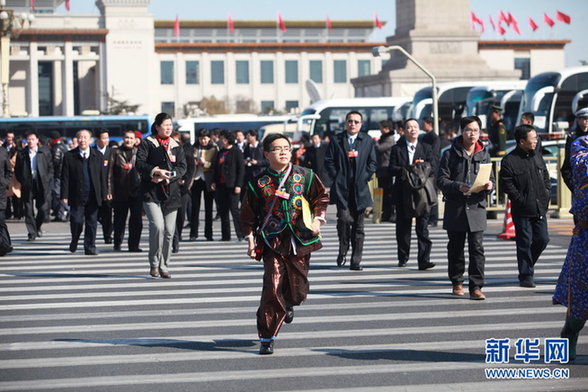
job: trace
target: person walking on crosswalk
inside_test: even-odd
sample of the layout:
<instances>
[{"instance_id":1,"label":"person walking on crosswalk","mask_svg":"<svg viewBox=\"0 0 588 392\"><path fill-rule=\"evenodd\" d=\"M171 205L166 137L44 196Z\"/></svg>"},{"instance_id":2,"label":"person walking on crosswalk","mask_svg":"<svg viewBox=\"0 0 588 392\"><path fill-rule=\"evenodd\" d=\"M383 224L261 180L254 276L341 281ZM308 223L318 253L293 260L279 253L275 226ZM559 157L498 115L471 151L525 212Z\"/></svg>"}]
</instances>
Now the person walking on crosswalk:
<instances>
[{"instance_id":1,"label":"person walking on crosswalk","mask_svg":"<svg viewBox=\"0 0 588 392\"><path fill-rule=\"evenodd\" d=\"M261 341L260 354L272 354L275 339L284 322L288 323L292 322L294 315L293 307L301 304L306 298L309 289L308 276L310 253L321 248L320 233L320 226L324 223L329 199L325 188L319 178L312 170L291 164L292 148L288 138L281 134L272 134L263 141L264 156L269 164L268 168L247 184L241 210L241 222L248 245L247 253L250 258L262 260L264 264L263 286L260 304L257 314L257 325L259 337Z\"/></svg>"},{"instance_id":2,"label":"person walking on crosswalk","mask_svg":"<svg viewBox=\"0 0 588 392\"><path fill-rule=\"evenodd\" d=\"M494 187L494 178L491 172L490 180L484 184L484 188L477 190L471 188L474 183L482 165L490 163L490 155L480 140L481 120L476 116L469 116L461 119L460 124L462 135L454 139L452 147L443 153L438 171L437 184L443 193L445 204L443 227L447 232L449 241L447 246L448 254L448 274L453 286L452 293L458 296L464 296L463 286L465 266L464 244L467 235L469 258L468 274L470 299L475 300L484 300L485 296L481 290L484 284L484 274L485 260L483 244L483 234L487 227L486 210L486 198L488 194Z\"/></svg>"}]
</instances>

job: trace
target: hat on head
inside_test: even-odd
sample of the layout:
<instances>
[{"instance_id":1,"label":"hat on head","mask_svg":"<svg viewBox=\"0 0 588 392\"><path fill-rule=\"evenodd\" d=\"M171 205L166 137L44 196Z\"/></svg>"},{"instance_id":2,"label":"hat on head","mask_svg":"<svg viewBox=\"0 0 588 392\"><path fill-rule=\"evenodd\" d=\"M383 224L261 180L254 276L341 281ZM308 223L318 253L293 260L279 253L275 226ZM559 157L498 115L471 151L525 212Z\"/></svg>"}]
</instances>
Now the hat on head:
<instances>
[{"instance_id":1,"label":"hat on head","mask_svg":"<svg viewBox=\"0 0 588 392\"><path fill-rule=\"evenodd\" d=\"M61 135L59 131L53 130L55 131L51 131L49 136L52 140L56 139L61 138Z\"/></svg>"},{"instance_id":2,"label":"hat on head","mask_svg":"<svg viewBox=\"0 0 588 392\"><path fill-rule=\"evenodd\" d=\"M497 105L493 105L490 107L490 111L493 112L499 112L499 113L503 112L503 108Z\"/></svg>"},{"instance_id":3,"label":"hat on head","mask_svg":"<svg viewBox=\"0 0 588 392\"><path fill-rule=\"evenodd\" d=\"M576 110L575 117L578 118L588 118L588 107L586 107L581 109L577 111Z\"/></svg>"},{"instance_id":4,"label":"hat on head","mask_svg":"<svg viewBox=\"0 0 588 392\"><path fill-rule=\"evenodd\" d=\"M136 138L137 138L141 139L142 137L142 133L139 131L135 131L135 134Z\"/></svg>"}]
</instances>

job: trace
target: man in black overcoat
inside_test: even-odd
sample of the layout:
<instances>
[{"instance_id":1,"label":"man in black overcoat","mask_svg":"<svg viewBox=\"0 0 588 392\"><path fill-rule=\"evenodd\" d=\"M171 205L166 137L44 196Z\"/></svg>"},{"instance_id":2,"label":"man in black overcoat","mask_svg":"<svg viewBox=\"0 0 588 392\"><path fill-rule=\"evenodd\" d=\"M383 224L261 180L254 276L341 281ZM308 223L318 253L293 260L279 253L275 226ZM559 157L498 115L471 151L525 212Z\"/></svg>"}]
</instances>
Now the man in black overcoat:
<instances>
[{"instance_id":1,"label":"man in black overcoat","mask_svg":"<svg viewBox=\"0 0 588 392\"><path fill-rule=\"evenodd\" d=\"M63 161L61 192L62 200L70 205L70 227L72 238L69 249L73 254L77 249L79 238L85 223L84 242L84 250L86 255L97 255L95 244L97 225L98 210L104 200L112 197L106 195L107 189L105 172L103 168L104 157L100 151L89 147L92 137L90 130L79 130L76 135L79 145L74 149L67 152Z\"/></svg>"},{"instance_id":2,"label":"man in black overcoat","mask_svg":"<svg viewBox=\"0 0 588 392\"><path fill-rule=\"evenodd\" d=\"M404 199L411 196L404 194L403 185L403 169L409 166L422 161L429 162L432 166L431 177L436 174L436 160L429 145L418 141L420 131L418 121L414 119L409 119L404 122L405 138L391 148L389 172L395 179L392 193L397 212L396 223L396 236L398 251L398 267L406 267L409 258L412 223L413 217L403 205ZM430 256L432 243L429 237L428 225L429 213L416 217L416 232L418 240L418 269L423 270L432 268L436 265L430 262Z\"/></svg>"},{"instance_id":3,"label":"man in black overcoat","mask_svg":"<svg viewBox=\"0 0 588 392\"><path fill-rule=\"evenodd\" d=\"M356 111L347 112L345 125L346 131L335 135L329 144L325 158L325 166L329 175L332 180L330 196L330 204L337 205L337 229L339 240L339 251L337 259L337 266L343 266L346 261L346 254L351 244L352 250L350 269L358 271L362 270L361 263L364 239L364 213L366 208L371 207L373 203L368 184L377 167L376 155L373 141L367 133L360 132L363 120L362 114Z\"/></svg>"}]
</instances>

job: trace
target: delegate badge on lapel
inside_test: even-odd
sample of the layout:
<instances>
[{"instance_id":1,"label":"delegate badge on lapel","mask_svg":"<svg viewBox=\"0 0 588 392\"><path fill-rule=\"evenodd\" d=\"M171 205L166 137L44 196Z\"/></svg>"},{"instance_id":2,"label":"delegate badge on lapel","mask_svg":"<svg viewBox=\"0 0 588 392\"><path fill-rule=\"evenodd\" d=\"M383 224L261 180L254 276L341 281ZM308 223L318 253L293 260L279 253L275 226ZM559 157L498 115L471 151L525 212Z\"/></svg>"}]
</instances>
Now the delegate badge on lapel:
<instances>
[{"instance_id":1,"label":"delegate badge on lapel","mask_svg":"<svg viewBox=\"0 0 588 392\"><path fill-rule=\"evenodd\" d=\"M276 196L281 198L287 200L290 198L290 194L282 190L279 190L279 189L275 191L275 194Z\"/></svg>"},{"instance_id":2,"label":"delegate badge on lapel","mask_svg":"<svg viewBox=\"0 0 588 392\"><path fill-rule=\"evenodd\" d=\"M108 166L109 161L108 160L104 160L103 162L103 166L105 167Z\"/></svg>"},{"instance_id":3,"label":"delegate badge on lapel","mask_svg":"<svg viewBox=\"0 0 588 392\"><path fill-rule=\"evenodd\" d=\"M350 150L352 151L348 151L348 158L357 158L358 156L358 151L354 150Z\"/></svg>"},{"instance_id":4,"label":"delegate badge on lapel","mask_svg":"<svg viewBox=\"0 0 588 392\"><path fill-rule=\"evenodd\" d=\"M171 154L170 152L169 155L170 162L175 163L176 161L176 156Z\"/></svg>"}]
</instances>

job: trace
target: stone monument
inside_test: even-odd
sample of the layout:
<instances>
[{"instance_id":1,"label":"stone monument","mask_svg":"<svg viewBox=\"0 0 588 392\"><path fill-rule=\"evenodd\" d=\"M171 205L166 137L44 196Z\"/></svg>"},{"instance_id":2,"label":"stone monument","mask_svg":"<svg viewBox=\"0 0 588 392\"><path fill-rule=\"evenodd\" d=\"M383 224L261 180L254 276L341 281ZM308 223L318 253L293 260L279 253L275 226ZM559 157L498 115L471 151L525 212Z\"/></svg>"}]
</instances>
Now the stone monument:
<instances>
[{"instance_id":1,"label":"stone monument","mask_svg":"<svg viewBox=\"0 0 588 392\"><path fill-rule=\"evenodd\" d=\"M500 70L491 68L478 53L478 42L481 35L472 29L470 21L470 0L396 0L396 26L395 35L387 38L387 45L400 45L436 77L437 83L465 80L515 80L520 78L520 70ZM357 78L352 80L357 96L411 96L420 88L430 84L430 79L400 52L392 52L391 59L384 63L379 74Z\"/></svg>"}]
</instances>

